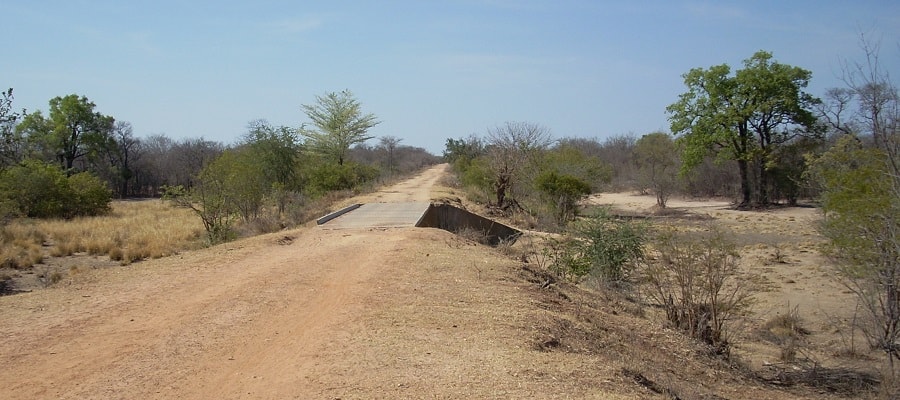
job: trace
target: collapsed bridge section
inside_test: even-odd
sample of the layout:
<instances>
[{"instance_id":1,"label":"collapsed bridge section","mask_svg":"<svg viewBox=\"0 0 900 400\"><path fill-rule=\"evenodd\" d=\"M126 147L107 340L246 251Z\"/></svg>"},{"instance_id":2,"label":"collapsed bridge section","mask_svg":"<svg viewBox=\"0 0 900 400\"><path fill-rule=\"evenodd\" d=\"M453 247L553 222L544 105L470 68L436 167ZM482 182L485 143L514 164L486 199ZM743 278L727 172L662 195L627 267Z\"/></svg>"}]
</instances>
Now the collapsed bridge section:
<instances>
[{"instance_id":1,"label":"collapsed bridge section","mask_svg":"<svg viewBox=\"0 0 900 400\"><path fill-rule=\"evenodd\" d=\"M521 235L520 231L500 223L456 207L446 204L434 204L418 202L407 202L405 203L376 203L356 204L327 215L317 220L317 224L326 229L345 229L403 227L424 227L437 228L456 233L467 230L480 233L489 245L497 245L503 242L512 243Z\"/></svg>"}]
</instances>

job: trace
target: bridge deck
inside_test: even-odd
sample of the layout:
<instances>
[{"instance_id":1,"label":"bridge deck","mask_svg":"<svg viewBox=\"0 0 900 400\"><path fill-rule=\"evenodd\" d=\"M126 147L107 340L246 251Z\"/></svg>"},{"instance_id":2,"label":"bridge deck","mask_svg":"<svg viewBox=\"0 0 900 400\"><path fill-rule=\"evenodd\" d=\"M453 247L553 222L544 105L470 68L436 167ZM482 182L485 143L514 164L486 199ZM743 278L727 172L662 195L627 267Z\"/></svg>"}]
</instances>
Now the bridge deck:
<instances>
[{"instance_id":1,"label":"bridge deck","mask_svg":"<svg viewBox=\"0 0 900 400\"><path fill-rule=\"evenodd\" d=\"M323 229L351 229L381 227L415 227L428 210L430 203L424 202L400 202L396 203L366 203L337 217L320 224Z\"/></svg>"}]
</instances>

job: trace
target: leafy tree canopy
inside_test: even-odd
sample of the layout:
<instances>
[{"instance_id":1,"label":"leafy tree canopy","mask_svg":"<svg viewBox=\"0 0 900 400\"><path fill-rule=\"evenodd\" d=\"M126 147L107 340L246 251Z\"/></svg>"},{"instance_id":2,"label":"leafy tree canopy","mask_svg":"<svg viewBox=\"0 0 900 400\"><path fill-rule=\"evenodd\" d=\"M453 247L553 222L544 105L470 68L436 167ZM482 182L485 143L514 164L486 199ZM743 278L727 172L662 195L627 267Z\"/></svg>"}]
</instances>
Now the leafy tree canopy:
<instances>
[{"instance_id":1,"label":"leafy tree canopy","mask_svg":"<svg viewBox=\"0 0 900 400\"><path fill-rule=\"evenodd\" d=\"M55 97L49 101L49 116L45 118L40 111L27 114L19 128L28 134L30 140L49 158L56 158L67 172L71 173L76 161L103 146L108 144L114 125L114 118L94 111L95 104L86 97L72 94L63 97Z\"/></svg>"},{"instance_id":2,"label":"leafy tree canopy","mask_svg":"<svg viewBox=\"0 0 900 400\"><path fill-rule=\"evenodd\" d=\"M312 149L335 159L339 165L343 165L350 147L374 138L368 135L366 131L380 123L374 114L362 114L361 105L349 90L345 90L339 93L330 93L324 96L316 96L316 104L301 106L317 130L302 129L302 135L307 138Z\"/></svg>"},{"instance_id":3,"label":"leafy tree canopy","mask_svg":"<svg viewBox=\"0 0 900 400\"><path fill-rule=\"evenodd\" d=\"M811 71L774 61L771 52L759 51L743 62L744 68L732 75L730 66L724 64L710 67L693 69L683 76L687 91L680 96L678 101L667 107L672 132L681 138L684 168L690 169L700 164L709 152L716 152L721 160L736 160L741 173L742 205L767 204L768 157L774 149L799 135L818 135L817 119L811 110L820 100L804 92L811 77ZM757 168L758 180L752 181L751 168Z\"/></svg>"}]
</instances>

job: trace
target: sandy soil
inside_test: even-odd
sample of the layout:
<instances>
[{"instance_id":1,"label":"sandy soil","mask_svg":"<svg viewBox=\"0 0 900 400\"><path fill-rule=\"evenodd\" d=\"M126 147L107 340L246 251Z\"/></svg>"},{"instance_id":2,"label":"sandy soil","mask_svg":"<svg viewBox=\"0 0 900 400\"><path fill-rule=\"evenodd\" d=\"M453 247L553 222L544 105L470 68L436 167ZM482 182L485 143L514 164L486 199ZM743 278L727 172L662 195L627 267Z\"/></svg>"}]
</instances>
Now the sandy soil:
<instances>
[{"instance_id":1,"label":"sandy soil","mask_svg":"<svg viewBox=\"0 0 900 400\"><path fill-rule=\"evenodd\" d=\"M698 200L675 198L666 203L679 215L690 218L698 217L696 222L687 223L676 216L671 224L678 225L716 226L728 233L728 237L737 244L741 255L741 265L761 280L761 290L756 296L751 315L739 333L741 341L737 349L757 367L778 362L777 347L761 345L756 331L767 321L778 315L795 311L801 316L805 328L811 331L802 355L826 363L855 364L860 360L836 360L834 355L850 347L850 331L846 328L853 317L855 298L836 278L832 262L819 252L825 240L816 230L816 225L821 218L820 210L810 206L774 208L766 211L737 211L728 200ZM610 206L630 213L651 214L655 211L655 197L630 193L604 193L590 197L590 203ZM857 333L855 347L866 348Z\"/></svg>"},{"instance_id":2,"label":"sandy soil","mask_svg":"<svg viewBox=\"0 0 900 400\"><path fill-rule=\"evenodd\" d=\"M629 315L634 307L614 296L593 297L571 285L542 285L543 276L522 262L440 230L422 228L333 230L308 227L244 240L125 267L84 271L49 289L0 298L0 399L194 399L543 398L672 398L666 388L676 388L683 398L827 398L817 391L784 390L749 381L696 353L694 345L650 320ZM445 166L438 166L421 176L353 202L428 200ZM773 282L784 293L810 293L827 290L808 283L785 283L821 275L807 259L790 253L788 267L779 266ZM751 233L757 217L743 222L737 215L733 220ZM708 202L709 213L728 213ZM812 210L792 218L812 218ZM784 233L802 239L803 231ZM785 307L773 299L772 310Z\"/></svg>"}]
</instances>

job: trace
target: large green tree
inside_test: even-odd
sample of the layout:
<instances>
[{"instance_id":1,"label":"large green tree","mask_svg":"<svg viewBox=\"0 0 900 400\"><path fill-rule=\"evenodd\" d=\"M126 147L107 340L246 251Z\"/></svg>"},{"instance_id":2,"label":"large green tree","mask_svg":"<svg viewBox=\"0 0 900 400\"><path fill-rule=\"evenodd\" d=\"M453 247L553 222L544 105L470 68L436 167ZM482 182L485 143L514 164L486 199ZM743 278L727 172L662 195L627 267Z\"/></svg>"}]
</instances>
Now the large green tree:
<instances>
[{"instance_id":1,"label":"large green tree","mask_svg":"<svg viewBox=\"0 0 900 400\"><path fill-rule=\"evenodd\" d=\"M313 150L335 159L339 165L343 165L351 146L362 143L374 137L366 134L369 129L380 123L374 114L363 114L360 103L348 89L338 93L333 92L322 96L316 96L316 104L302 105L302 108L316 129L314 130L302 129L302 135L308 139L308 143Z\"/></svg>"},{"instance_id":2,"label":"large green tree","mask_svg":"<svg viewBox=\"0 0 900 400\"><path fill-rule=\"evenodd\" d=\"M733 73L727 63L706 69L696 68L683 75L687 91L679 96L679 100L667 107L672 131L682 143L684 168L689 169L701 164L705 156L711 152L716 152L721 160L736 160L741 178L741 206L763 206L771 201L769 192L771 160L773 150L799 135L817 135L817 118L810 109L821 101L804 91L811 77L811 71L774 61L771 52L759 51L743 62L744 68Z\"/></svg>"},{"instance_id":3,"label":"large green tree","mask_svg":"<svg viewBox=\"0 0 900 400\"><path fill-rule=\"evenodd\" d=\"M242 147L253 154L263 166L264 178L268 185L273 185L290 190L298 190L299 180L297 169L301 148L300 139L296 129L285 126L275 126L264 120L256 120L249 123L248 130L243 139Z\"/></svg>"},{"instance_id":4,"label":"large green tree","mask_svg":"<svg viewBox=\"0 0 900 400\"><path fill-rule=\"evenodd\" d=\"M95 111L95 104L86 97L72 94L63 97L55 97L49 101L49 116L45 118L39 110L25 116L19 128L25 132L31 142L38 146L45 156L55 158L68 173L72 173L75 162L100 148L109 144L115 121L111 116L107 116Z\"/></svg>"}]
</instances>

